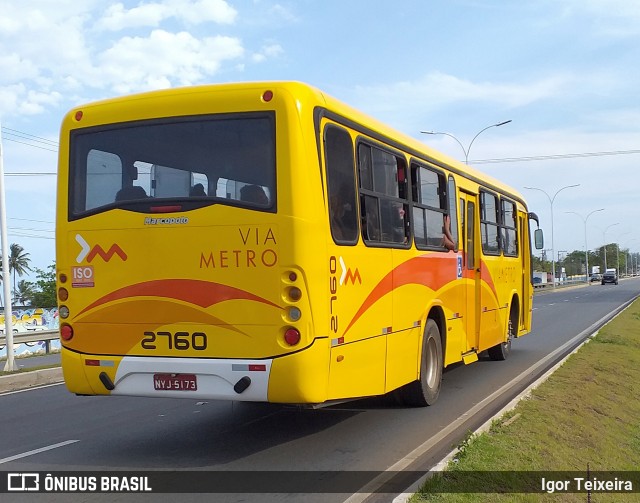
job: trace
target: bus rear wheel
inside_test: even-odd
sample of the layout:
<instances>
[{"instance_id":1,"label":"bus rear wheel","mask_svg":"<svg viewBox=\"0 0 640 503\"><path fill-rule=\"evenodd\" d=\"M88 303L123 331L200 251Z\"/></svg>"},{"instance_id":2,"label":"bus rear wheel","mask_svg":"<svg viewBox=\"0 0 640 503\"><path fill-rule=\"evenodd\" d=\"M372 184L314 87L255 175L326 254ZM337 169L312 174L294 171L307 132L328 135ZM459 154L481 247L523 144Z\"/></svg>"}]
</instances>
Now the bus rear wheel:
<instances>
[{"instance_id":1,"label":"bus rear wheel","mask_svg":"<svg viewBox=\"0 0 640 503\"><path fill-rule=\"evenodd\" d=\"M442 343L438 326L434 320L428 319L426 324L422 347L422 353L419 379L406 385L399 390L399 395L402 403L410 406L421 407L432 405L438 398L441 386L443 367L443 358Z\"/></svg>"}]
</instances>

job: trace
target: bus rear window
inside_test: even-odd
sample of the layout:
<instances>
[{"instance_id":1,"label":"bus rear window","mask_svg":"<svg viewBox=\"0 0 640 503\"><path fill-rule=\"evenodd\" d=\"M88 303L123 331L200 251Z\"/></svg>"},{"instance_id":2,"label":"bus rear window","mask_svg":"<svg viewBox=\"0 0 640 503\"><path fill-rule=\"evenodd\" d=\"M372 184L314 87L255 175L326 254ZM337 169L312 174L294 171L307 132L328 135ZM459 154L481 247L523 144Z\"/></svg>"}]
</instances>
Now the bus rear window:
<instances>
[{"instance_id":1,"label":"bus rear window","mask_svg":"<svg viewBox=\"0 0 640 503\"><path fill-rule=\"evenodd\" d=\"M268 210L275 207L275 118L273 113L241 114L146 121L127 123L75 131L71 138L70 183L70 218L76 218L118 206L153 199L227 203Z\"/></svg>"}]
</instances>

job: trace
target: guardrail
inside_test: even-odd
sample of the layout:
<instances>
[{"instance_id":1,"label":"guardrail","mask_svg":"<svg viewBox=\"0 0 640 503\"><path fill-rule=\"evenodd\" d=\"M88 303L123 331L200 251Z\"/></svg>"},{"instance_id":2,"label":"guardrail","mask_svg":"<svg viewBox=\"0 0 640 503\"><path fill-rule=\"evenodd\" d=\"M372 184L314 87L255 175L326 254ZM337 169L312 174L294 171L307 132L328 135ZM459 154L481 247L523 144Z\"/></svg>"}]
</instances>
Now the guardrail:
<instances>
[{"instance_id":1,"label":"guardrail","mask_svg":"<svg viewBox=\"0 0 640 503\"><path fill-rule=\"evenodd\" d=\"M44 341L45 343L45 348L46 354L50 352L50 342L59 338L59 329L53 330L31 330L27 332L15 333L13 335L13 341L14 345ZM6 346L6 338L3 333L0 337L0 347Z\"/></svg>"}]
</instances>

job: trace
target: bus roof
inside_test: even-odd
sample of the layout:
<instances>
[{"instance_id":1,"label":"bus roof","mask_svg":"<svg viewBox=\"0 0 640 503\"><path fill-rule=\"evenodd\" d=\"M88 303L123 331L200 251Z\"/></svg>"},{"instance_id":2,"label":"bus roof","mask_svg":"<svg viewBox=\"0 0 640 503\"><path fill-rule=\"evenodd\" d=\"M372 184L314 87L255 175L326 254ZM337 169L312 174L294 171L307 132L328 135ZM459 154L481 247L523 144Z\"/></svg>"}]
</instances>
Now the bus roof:
<instances>
[{"instance_id":1,"label":"bus roof","mask_svg":"<svg viewBox=\"0 0 640 503\"><path fill-rule=\"evenodd\" d=\"M518 191L502 182L472 167L429 147L427 144L395 129L311 85L296 81L262 81L257 82L227 83L165 89L107 99L82 105L69 112L66 118L71 118L77 110L120 104L136 100L155 99L161 97L179 96L189 94L193 95L203 93L256 89L265 91L282 89L287 91L312 109L320 107L381 136L387 141L408 152L448 168L464 176L490 186L505 194L509 195L525 204L525 199Z\"/></svg>"}]
</instances>

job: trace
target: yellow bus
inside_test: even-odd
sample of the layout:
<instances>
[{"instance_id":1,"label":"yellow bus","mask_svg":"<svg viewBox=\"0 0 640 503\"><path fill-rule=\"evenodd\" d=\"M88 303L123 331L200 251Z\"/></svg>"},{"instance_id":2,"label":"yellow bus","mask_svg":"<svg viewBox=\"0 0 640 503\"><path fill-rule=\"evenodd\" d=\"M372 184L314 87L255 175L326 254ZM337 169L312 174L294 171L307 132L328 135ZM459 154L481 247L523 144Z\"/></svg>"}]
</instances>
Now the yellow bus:
<instances>
[{"instance_id":1,"label":"yellow bus","mask_svg":"<svg viewBox=\"0 0 640 503\"><path fill-rule=\"evenodd\" d=\"M57 206L57 284L64 379L69 390L75 394L199 398L315 405L394 392L406 405L430 405L438 398L443 368L457 362L472 363L483 350L495 361L508 357L512 339L530 332L532 303L530 218L524 198L511 188L380 123L308 85L291 81L216 85L158 91L102 101L78 107L67 114L61 128Z\"/></svg>"}]
</instances>

